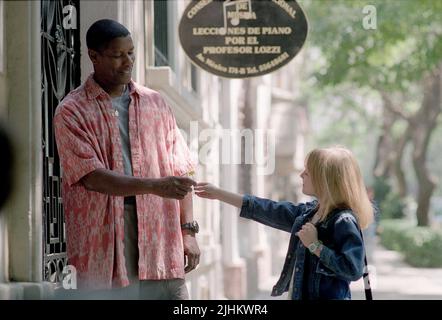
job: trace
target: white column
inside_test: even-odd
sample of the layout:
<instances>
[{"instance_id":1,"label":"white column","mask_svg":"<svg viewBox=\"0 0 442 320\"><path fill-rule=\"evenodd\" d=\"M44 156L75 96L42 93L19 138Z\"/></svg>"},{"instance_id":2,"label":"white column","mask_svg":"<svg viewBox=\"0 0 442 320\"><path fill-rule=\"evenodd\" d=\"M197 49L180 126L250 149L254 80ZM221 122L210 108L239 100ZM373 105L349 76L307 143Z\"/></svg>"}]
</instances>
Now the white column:
<instances>
[{"instance_id":1,"label":"white column","mask_svg":"<svg viewBox=\"0 0 442 320\"><path fill-rule=\"evenodd\" d=\"M40 1L6 1L5 5L6 13L7 66L8 100L8 122L12 130L13 142L16 154L14 177L14 191L10 200L5 208L8 215L9 271L11 280L18 281L42 281L42 240L42 148L41 144L42 128L41 100L40 25Z\"/></svg>"},{"instance_id":2,"label":"white column","mask_svg":"<svg viewBox=\"0 0 442 320\"><path fill-rule=\"evenodd\" d=\"M238 228L239 218L239 209L227 204L221 203L222 252L224 272L224 290L225 294L228 299L244 299L246 295L246 285L245 262L239 255ZM238 129L238 101L240 85L240 81L230 80L222 80L220 122L224 130L224 139L221 143L221 179L220 184L221 188L234 192L238 191L238 173L239 166L234 161L234 157L239 148L237 139L227 139L232 129Z\"/></svg>"},{"instance_id":3,"label":"white column","mask_svg":"<svg viewBox=\"0 0 442 320\"><path fill-rule=\"evenodd\" d=\"M132 74L133 79L140 84L145 84L145 41L146 37L145 32L145 21L144 2L141 0L133 0L129 1L125 0L118 0L118 21L121 23L130 31L135 50L135 61Z\"/></svg>"},{"instance_id":4,"label":"white column","mask_svg":"<svg viewBox=\"0 0 442 320\"><path fill-rule=\"evenodd\" d=\"M6 83L4 59L5 57L4 30L5 26L4 9L4 1L0 0L0 120L2 124L7 122L7 100L6 91L7 83ZM4 282L7 278L7 253L6 251L7 245L6 224L5 217L2 211L2 208L0 208L0 283Z\"/></svg>"},{"instance_id":5,"label":"white column","mask_svg":"<svg viewBox=\"0 0 442 320\"><path fill-rule=\"evenodd\" d=\"M251 89L255 91L254 98L251 102L255 107L254 148L253 174L252 193L257 196L266 198L268 193L266 189L267 179L267 174L273 173L271 164L275 162L274 148L266 142L273 144L273 135L269 128L269 119L271 107L271 87L265 84L258 84ZM251 262L256 273L255 285L249 287L249 295L253 294L253 290L257 293L265 288L271 276L271 259L270 248L267 233L270 229L259 223L253 223L249 225L249 233L251 249Z\"/></svg>"},{"instance_id":6,"label":"white column","mask_svg":"<svg viewBox=\"0 0 442 320\"><path fill-rule=\"evenodd\" d=\"M205 199L194 196L194 218L199 222L200 228L200 232L197 236L198 243L201 251L200 265L196 271L187 280L191 288L191 297L195 299L221 299L225 298L223 294L221 253L220 232L220 228L219 224L220 214L219 202ZM217 112L209 124L210 129L206 130L200 125L204 121L193 122L190 127L191 150L194 151L199 151L199 165L196 171L196 176L194 177L196 181L207 181L219 186L220 175L219 162L219 141L213 133L218 120ZM203 75L202 88L201 92L207 93L202 100L203 110L216 109L219 102L218 89L219 84L217 78L209 75Z\"/></svg>"}]
</instances>

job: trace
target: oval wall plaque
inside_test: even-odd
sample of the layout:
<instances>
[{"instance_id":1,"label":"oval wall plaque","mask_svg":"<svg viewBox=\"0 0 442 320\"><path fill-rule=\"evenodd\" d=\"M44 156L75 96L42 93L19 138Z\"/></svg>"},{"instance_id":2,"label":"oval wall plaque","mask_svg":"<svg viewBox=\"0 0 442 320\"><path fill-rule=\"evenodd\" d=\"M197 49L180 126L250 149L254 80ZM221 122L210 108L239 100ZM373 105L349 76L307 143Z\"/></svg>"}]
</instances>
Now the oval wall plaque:
<instances>
[{"instance_id":1,"label":"oval wall plaque","mask_svg":"<svg viewBox=\"0 0 442 320\"><path fill-rule=\"evenodd\" d=\"M272 72L288 63L299 52L305 41L308 29L307 21L304 13L295 0L229 0L225 1L213 0L193 0L187 7L184 12L179 25L179 35L181 44L186 54L196 65L213 74L228 78L242 78L258 76Z\"/></svg>"}]
</instances>

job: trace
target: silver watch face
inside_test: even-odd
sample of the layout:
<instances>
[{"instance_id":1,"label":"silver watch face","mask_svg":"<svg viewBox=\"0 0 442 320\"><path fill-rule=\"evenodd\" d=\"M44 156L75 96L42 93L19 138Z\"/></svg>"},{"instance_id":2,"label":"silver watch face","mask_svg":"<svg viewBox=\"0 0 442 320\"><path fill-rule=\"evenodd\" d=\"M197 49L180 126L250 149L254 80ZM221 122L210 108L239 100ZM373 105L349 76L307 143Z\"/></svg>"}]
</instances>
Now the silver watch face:
<instances>
[{"instance_id":1,"label":"silver watch face","mask_svg":"<svg viewBox=\"0 0 442 320\"><path fill-rule=\"evenodd\" d=\"M309 245L308 246L309 251L313 252L314 251L316 250L318 246L317 245L316 243L312 243Z\"/></svg>"},{"instance_id":2,"label":"silver watch face","mask_svg":"<svg viewBox=\"0 0 442 320\"><path fill-rule=\"evenodd\" d=\"M193 221L182 225L182 228L185 229L191 230L192 232L197 233L199 232L199 226L197 222L195 221Z\"/></svg>"},{"instance_id":3,"label":"silver watch face","mask_svg":"<svg viewBox=\"0 0 442 320\"><path fill-rule=\"evenodd\" d=\"M193 221L192 224L192 230L196 233L200 232L199 231L199 226L197 222L195 221Z\"/></svg>"}]
</instances>

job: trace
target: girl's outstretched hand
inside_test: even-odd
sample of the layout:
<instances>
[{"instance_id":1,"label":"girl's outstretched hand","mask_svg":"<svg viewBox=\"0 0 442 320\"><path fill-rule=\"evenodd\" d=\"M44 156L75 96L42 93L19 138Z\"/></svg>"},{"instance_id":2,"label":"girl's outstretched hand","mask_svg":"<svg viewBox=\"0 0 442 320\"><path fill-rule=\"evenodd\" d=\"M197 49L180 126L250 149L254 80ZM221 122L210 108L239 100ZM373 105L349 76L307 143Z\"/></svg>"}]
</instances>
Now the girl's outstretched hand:
<instances>
[{"instance_id":1,"label":"girl's outstretched hand","mask_svg":"<svg viewBox=\"0 0 442 320\"><path fill-rule=\"evenodd\" d=\"M243 195L237 193L233 193L222 189L211 184L206 182L201 182L194 186L194 191L196 195L203 198L220 200L221 201L229 204L238 208L242 208L243 199Z\"/></svg>"},{"instance_id":2,"label":"girl's outstretched hand","mask_svg":"<svg viewBox=\"0 0 442 320\"><path fill-rule=\"evenodd\" d=\"M211 184L206 182L201 182L194 186L194 188L195 194L200 197L210 199L217 199L217 196L216 196L218 188Z\"/></svg>"}]
</instances>

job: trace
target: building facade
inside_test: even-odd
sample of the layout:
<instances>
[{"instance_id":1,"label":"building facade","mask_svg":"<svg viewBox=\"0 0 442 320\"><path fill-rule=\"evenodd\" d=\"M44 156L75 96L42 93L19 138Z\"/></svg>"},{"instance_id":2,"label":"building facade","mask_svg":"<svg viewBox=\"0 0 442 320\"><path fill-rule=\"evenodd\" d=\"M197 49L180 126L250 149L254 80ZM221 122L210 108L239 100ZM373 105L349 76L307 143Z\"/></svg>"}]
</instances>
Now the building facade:
<instances>
[{"instance_id":1,"label":"building facade","mask_svg":"<svg viewBox=\"0 0 442 320\"><path fill-rule=\"evenodd\" d=\"M68 264L65 253L62 193L59 186L61 175L52 127L52 115L63 96L85 80L92 70L85 44L85 32L96 19L109 18L120 21L130 29L135 46L136 61L133 73L134 80L161 93L171 107L192 151L200 159L195 179L199 181L209 181L231 191L246 192L275 199L300 200L299 174L302 169L308 125L306 106L300 101L299 82L302 65L302 54L274 74L243 80L229 80L214 76L197 68L189 61L180 47L177 30L180 17L189 1L89 1L74 0L38 1L0 1L0 118L9 131L17 153L14 175L15 188L0 217L0 299L45 299L50 297L63 280L63 271ZM194 215L200 224L200 232L197 236L201 251L200 266L186 276L191 299L252 299L264 291L270 295L270 285L282 267L288 236L238 217L238 209L228 205L194 197ZM244 163L248 152L253 154L252 161Z\"/></svg>"}]
</instances>

